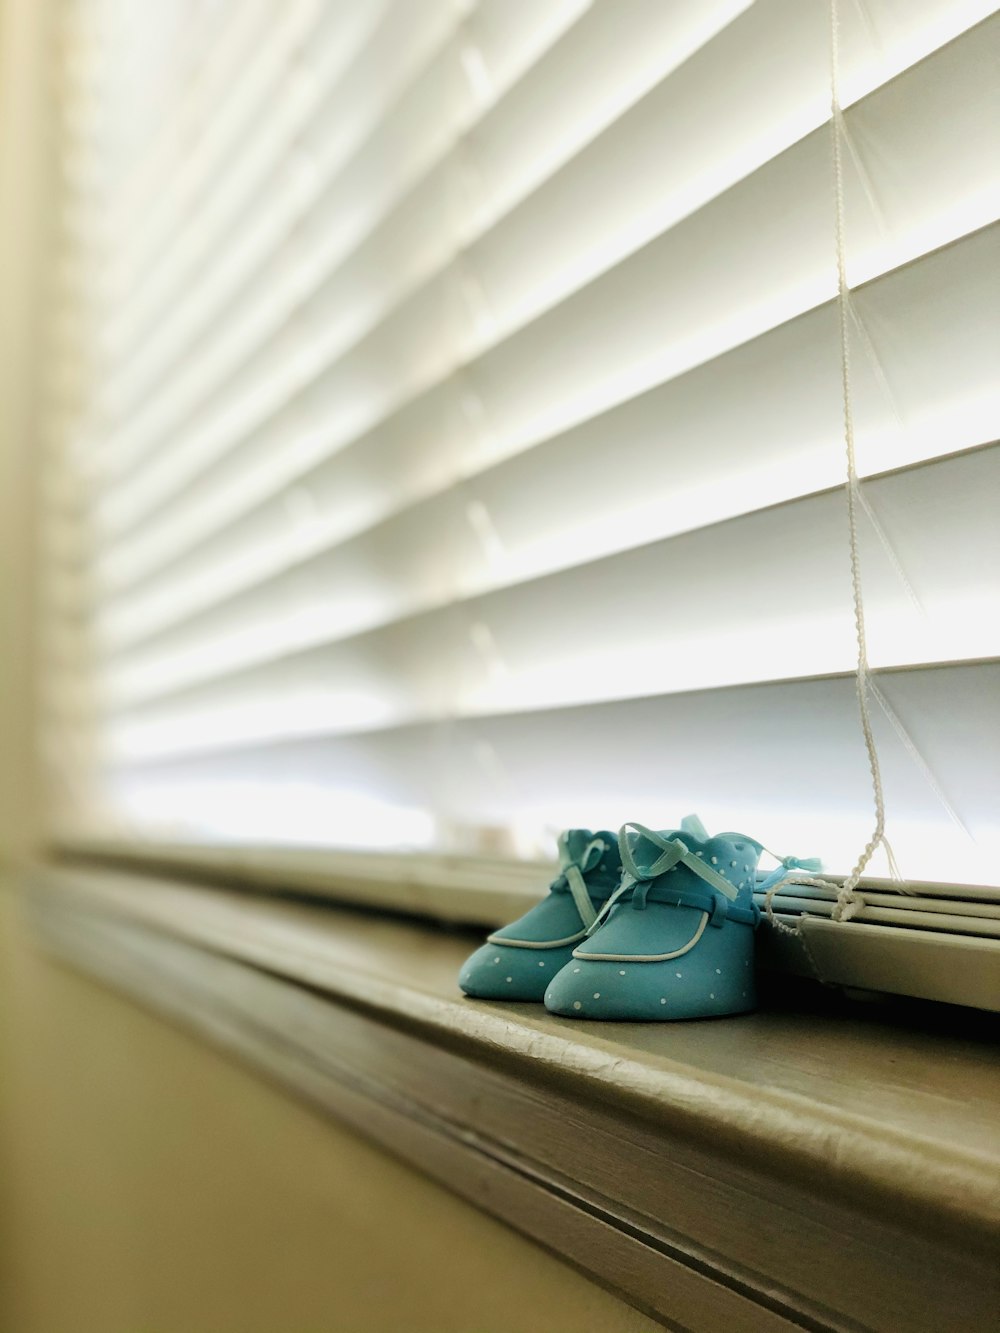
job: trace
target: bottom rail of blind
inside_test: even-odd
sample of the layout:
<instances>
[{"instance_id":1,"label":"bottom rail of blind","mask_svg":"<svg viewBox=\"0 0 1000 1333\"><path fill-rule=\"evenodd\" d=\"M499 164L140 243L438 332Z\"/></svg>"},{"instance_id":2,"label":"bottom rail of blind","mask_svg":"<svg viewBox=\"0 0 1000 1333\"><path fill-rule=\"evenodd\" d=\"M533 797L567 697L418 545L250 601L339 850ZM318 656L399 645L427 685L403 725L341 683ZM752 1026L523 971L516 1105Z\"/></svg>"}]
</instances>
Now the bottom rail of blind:
<instances>
[{"instance_id":1,"label":"bottom rail of blind","mask_svg":"<svg viewBox=\"0 0 1000 1333\"><path fill-rule=\"evenodd\" d=\"M836 922L820 916L778 914L778 919L799 929L794 937L762 926L758 932L758 959L767 970L789 972L853 991L913 997L1000 1012L1000 940L950 932L869 924L858 921Z\"/></svg>"}]
</instances>

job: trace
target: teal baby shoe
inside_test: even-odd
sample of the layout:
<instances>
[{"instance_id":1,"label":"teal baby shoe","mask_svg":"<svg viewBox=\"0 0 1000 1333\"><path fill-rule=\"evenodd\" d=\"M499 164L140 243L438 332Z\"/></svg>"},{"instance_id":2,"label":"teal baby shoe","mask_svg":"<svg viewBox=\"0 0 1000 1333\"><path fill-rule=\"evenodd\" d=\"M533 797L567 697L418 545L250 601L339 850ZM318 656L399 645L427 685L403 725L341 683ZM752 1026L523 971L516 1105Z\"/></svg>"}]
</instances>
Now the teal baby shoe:
<instances>
[{"instance_id":1,"label":"teal baby shoe","mask_svg":"<svg viewBox=\"0 0 1000 1333\"><path fill-rule=\"evenodd\" d=\"M739 833L726 833L711 838L694 816L677 829L658 833L638 824L626 824L618 834L623 873L621 886L601 910L598 920L545 991L544 1002L550 1012L569 1017L608 1020L676 1020L743 1013L755 1008L753 936L761 914L753 899L754 888L769 887L795 866L813 869L816 863L786 858L778 870L758 881L757 864L763 845Z\"/></svg>"},{"instance_id":2,"label":"teal baby shoe","mask_svg":"<svg viewBox=\"0 0 1000 1333\"><path fill-rule=\"evenodd\" d=\"M588 929L596 923L601 908L617 888L621 878L621 863L618 842L614 834L580 829L565 831L558 839L560 873L550 886L550 894L519 919L490 935L486 944L473 953L460 970L459 985L468 996L483 999L541 1001L549 980L571 959L574 946L586 939Z\"/></svg>"}]
</instances>

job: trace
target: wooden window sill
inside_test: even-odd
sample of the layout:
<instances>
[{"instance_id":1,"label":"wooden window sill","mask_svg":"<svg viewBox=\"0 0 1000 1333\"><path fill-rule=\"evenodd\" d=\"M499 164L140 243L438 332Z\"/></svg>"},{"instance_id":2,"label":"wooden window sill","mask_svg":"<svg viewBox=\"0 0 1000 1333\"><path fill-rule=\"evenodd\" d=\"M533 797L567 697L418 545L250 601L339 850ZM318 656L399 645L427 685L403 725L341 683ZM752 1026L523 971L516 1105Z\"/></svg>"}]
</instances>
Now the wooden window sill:
<instances>
[{"instance_id":1,"label":"wooden window sill","mask_svg":"<svg viewBox=\"0 0 1000 1333\"><path fill-rule=\"evenodd\" d=\"M862 1006L781 983L794 1002L772 1000L755 1016L681 1024L596 1024L555 1019L538 1006L466 1001L454 985L459 965L476 940L467 933L335 907L237 893L100 869L59 866L32 871L25 899L41 939L55 952L204 1034L472 1201L549 1247L668 1326L707 1330L838 1329L931 1330L992 1328L998 1295L994 1265L1000 1212L1000 1148L996 1128L998 1078L986 1016L920 1005Z\"/></svg>"}]
</instances>

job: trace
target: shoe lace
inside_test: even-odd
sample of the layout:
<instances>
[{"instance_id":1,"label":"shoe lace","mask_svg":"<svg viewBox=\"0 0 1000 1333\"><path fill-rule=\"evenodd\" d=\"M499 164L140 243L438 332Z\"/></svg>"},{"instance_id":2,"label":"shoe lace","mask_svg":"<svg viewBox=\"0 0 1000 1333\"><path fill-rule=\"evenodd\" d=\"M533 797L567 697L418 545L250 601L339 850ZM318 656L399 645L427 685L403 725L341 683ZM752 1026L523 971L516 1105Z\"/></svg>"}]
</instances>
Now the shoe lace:
<instances>
[{"instance_id":1,"label":"shoe lace","mask_svg":"<svg viewBox=\"0 0 1000 1333\"><path fill-rule=\"evenodd\" d=\"M682 864L705 882L728 902L735 902L739 892L720 873L707 864L678 836L667 837L639 823L631 822L623 825L619 833L619 848L624 872L621 883L605 903L587 930L590 935L606 920L611 910L624 895L631 893L632 907L642 910L653 881ZM696 830L688 827L689 821L684 822L690 833ZM639 837L630 837L630 831Z\"/></svg>"},{"instance_id":2,"label":"shoe lace","mask_svg":"<svg viewBox=\"0 0 1000 1333\"><path fill-rule=\"evenodd\" d=\"M791 856L780 858L766 848L762 848L780 864L762 879L758 879L755 885L756 892L769 892L783 882L788 877L789 872L798 870L812 874L822 870L822 861L818 858L802 858Z\"/></svg>"},{"instance_id":3,"label":"shoe lace","mask_svg":"<svg viewBox=\"0 0 1000 1333\"><path fill-rule=\"evenodd\" d=\"M571 894L585 929L590 930L598 918L598 913L594 906L583 876L596 866L607 849L606 843L600 838L591 838L588 832L583 830L567 830L559 835L557 844L560 868L560 873L551 886L555 891L565 886Z\"/></svg>"}]
</instances>

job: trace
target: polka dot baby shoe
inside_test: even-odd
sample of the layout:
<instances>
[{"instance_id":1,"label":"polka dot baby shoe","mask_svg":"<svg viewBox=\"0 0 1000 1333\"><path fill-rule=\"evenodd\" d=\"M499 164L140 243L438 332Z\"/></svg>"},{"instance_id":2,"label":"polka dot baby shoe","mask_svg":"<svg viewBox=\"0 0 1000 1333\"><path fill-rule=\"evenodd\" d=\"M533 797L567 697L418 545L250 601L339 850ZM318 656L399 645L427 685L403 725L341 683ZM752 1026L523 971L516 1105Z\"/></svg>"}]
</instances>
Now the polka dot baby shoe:
<instances>
[{"instance_id":1,"label":"polka dot baby shoe","mask_svg":"<svg viewBox=\"0 0 1000 1333\"><path fill-rule=\"evenodd\" d=\"M561 872L551 885L549 895L518 920L490 935L486 943L467 960L460 971L459 984L464 993L474 998L541 1001L549 980L571 959L574 946L586 939L587 930L597 921L599 911L620 884L621 864L618 842L613 833L575 829L561 834L558 843Z\"/></svg>"},{"instance_id":2,"label":"polka dot baby shoe","mask_svg":"<svg viewBox=\"0 0 1000 1333\"><path fill-rule=\"evenodd\" d=\"M757 864L762 845L736 832L711 837L693 816L677 831L656 832L638 824L625 824L618 837L624 874L619 888L602 909L587 938L574 949L571 960L550 983L543 998L549 1011L568 1017L611 1020L655 1020L699 1018L747 1012L755 1007L753 936L761 914L753 899L754 887L768 887L776 878L773 874L757 885ZM795 865L811 868L815 865L786 858L778 875Z\"/></svg>"}]
</instances>

